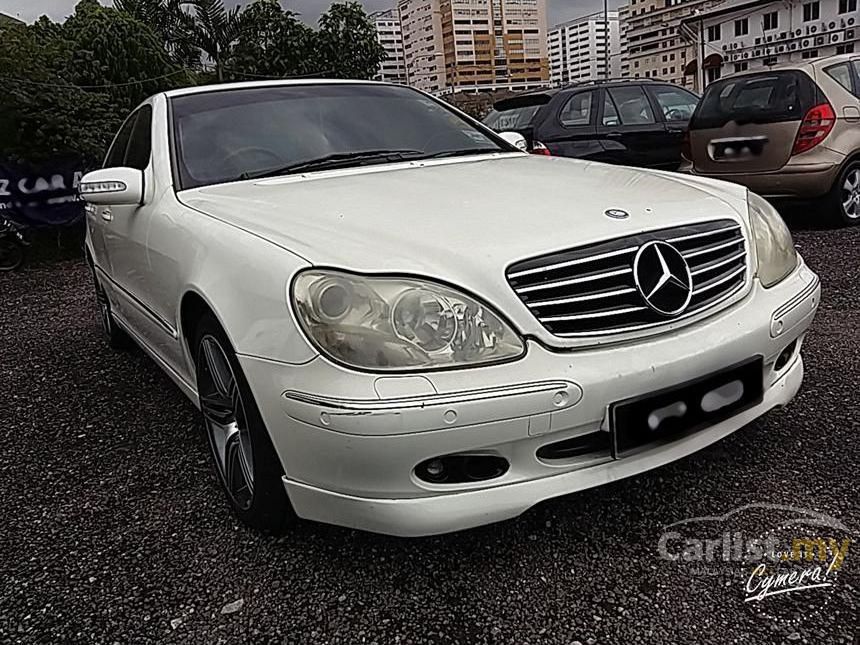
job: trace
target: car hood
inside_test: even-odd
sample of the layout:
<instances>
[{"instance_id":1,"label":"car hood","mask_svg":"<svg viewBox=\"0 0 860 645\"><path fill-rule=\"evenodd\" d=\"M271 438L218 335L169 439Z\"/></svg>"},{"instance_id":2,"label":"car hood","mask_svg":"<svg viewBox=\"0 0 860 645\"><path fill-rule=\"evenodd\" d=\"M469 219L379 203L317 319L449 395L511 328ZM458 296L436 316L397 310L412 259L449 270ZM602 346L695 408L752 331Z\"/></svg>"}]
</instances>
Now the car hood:
<instances>
[{"instance_id":1,"label":"car hood","mask_svg":"<svg viewBox=\"0 0 860 645\"><path fill-rule=\"evenodd\" d=\"M657 228L728 217L743 220L747 189L732 184L690 176L567 159L514 154L429 162L413 162L216 185L180 192L184 204L266 239L316 264L370 272L414 272L455 279L459 268L501 274L509 264L536 255ZM630 214L625 220L606 216L607 209L621 209Z\"/></svg>"},{"instance_id":2,"label":"car hood","mask_svg":"<svg viewBox=\"0 0 860 645\"><path fill-rule=\"evenodd\" d=\"M515 262L541 254L653 229L729 217L746 224L746 188L714 180L568 159L514 153L440 161L403 163L218 185L183 191L179 195L184 204L273 242L313 264L369 273L385 272L428 276L461 286L504 309L524 308L505 281L505 268ZM623 209L630 216L619 220L605 215L607 209Z\"/></svg>"}]
</instances>

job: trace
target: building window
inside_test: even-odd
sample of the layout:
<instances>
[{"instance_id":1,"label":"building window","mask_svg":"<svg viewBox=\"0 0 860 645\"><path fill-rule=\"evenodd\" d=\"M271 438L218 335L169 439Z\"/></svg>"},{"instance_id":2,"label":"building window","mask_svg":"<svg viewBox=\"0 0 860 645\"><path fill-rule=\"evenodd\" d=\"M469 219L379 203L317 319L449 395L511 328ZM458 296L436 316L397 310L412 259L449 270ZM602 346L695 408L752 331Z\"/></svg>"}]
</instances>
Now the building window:
<instances>
[{"instance_id":1,"label":"building window","mask_svg":"<svg viewBox=\"0 0 860 645\"><path fill-rule=\"evenodd\" d=\"M857 11L857 0L839 0L839 14L852 13Z\"/></svg>"},{"instance_id":2,"label":"building window","mask_svg":"<svg viewBox=\"0 0 860 645\"><path fill-rule=\"evenodd\" d=\"M836 50L836 54L845 54L854 53L854 43L848 43L850 44L837 45Z\"/></svg>"},{"instance_id":3,"label":"building window","mask_svg":"<svg viewBox=\"0 0 860 645\"><path fill-rule=\"evenodd\" d=\"M717 80L721 77L721 67L712 67L707 69L707 78L709 84Z\"/></svg>"},{"instance_id":4,"label":"building window","mask_svg":"<svg viewBox=\"0 0 860 645\"><path fill-rule=\"evenodd\" d=\"M734 64L734 73L738 73L749 70L748 69L748 63L747 61L743 61Z\"/></svg>"},{"instance_id":5,"label":"building window","mask_svg":"<svg viewBox=\"0 0 860 645\"><path fill-rule=\"evenodd\" d=\"M777 57L767 57L763 59L763 65L766 66L772 66L777 64Z\"/></svg>"},{"instance_id":6,"label":"building window","mask_svg":"<svg viewBox=\"0 0 860 645\"><path fill-rule=\"evenodd\" d=\"M808 2L803 4L803 21L808 22L818 20L820 17L820 5L818 1L813 2Z\"/></svg>"},{"instance_id":7,"label":"building window","mask_svg":"<svg viewBox=\"0 0 860 645\"><path fill-rule=\"evenodd\" d=\"M721 33L720 24L708 27L707 32L707 41L710 42L716 41L721 39Z\"/></svg>"},{"instance_id":8,"label":"building window","mask_svg":"<svg viewBox=\"0 0 860 645\"><path fill-rule=\"evenodd\" d=\"M736 37L747 35L749 32L749 26L747 17L734 21L734 33Z\"/></svg>"},{"instance_id":9,"label":"building window","mask_svg":"<svg viewBox=\"0 0 860 645\"><path fill-rule=\"evenodd\" d=\"M804 60L812 59L813 58L817 58L819 54L817 49L813 49L809 50L806 50L801 53L801 58Z\"/></svg>"},{"instance_id":10,"label":"building window","mask_svg":"<svg viewBox=\"0 0 860 645\"><path fill-rule=\"evenodd\" d=\"M778 28L778 19L779 15L777 11L766 13L763 16L763 31L773 30Z\"/></svg>"}]
</instances>

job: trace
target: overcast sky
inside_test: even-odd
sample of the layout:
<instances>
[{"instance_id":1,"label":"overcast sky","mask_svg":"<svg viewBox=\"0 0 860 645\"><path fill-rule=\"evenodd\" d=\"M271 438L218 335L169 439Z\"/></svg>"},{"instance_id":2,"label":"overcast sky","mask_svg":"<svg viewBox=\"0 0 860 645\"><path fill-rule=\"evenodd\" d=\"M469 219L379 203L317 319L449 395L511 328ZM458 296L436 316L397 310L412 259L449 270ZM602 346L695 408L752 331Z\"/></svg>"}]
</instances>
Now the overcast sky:
<instances>
[{"instance_id":1,"label":"overcast sky","mask_svg":"<svg viewBox=\"0 0 860 645\"><path fill-rule=\"evenodd\" d=\"M0 0L0 11L31 23L44 13L54 20L60 21L72 12L77 0ZM547 0L550 27L560 22L603 9L603 0ZM281 0L282 6L300 13L306 22L314 24L320 14L331 4L331 0ZM390 8L396 4L396 0L360 0L368 11ZM621 4L623 0L609 0L609 7L614 8ZM247 1L227 0L227 5L247 4ZM108 4L111 0L100 0L103 4Z\"/></svg>"}]
</instances>

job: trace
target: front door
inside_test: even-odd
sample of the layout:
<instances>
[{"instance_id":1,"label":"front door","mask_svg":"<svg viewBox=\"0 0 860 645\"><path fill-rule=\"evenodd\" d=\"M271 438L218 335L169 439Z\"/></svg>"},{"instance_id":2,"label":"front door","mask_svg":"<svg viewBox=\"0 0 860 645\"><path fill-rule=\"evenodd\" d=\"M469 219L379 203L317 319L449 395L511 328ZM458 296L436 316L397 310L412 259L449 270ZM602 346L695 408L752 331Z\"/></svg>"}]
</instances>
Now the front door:
<instances>
[{"instance_id":1,"label":"front door","mask_svg":"<svg viewBox=\"0 0 860 645\"><path fill-rule=\"evenodd\" d=\"M178 276L173 260L166 254L159 251L159 247L170 234L171 222L156 209L154 180L151 165L153 107L146 103L130 117L131 127L122 160L111 159L111 164L137 169L144 173L144 199L142 204L108 206L108 214L102 213L104 236L109 259L114 309L136 335L172 367L179 367L184 364L177 331L176 308L178 286L176 280Z\"/></svg>"}]
</instances>

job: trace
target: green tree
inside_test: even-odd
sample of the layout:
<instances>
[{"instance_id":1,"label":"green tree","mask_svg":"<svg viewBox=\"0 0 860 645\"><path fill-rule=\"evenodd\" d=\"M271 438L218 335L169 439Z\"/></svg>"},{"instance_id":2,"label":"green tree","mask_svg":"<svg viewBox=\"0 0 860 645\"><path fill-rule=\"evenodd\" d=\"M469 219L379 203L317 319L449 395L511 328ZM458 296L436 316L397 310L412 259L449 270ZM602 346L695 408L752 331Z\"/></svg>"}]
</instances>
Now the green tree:
<instances>
[{"instance_id":1,"label":"green tree","mask_svg":"<svg viewBox=\"0 0 860 645\"><path fill-rule=\"evenodd\" d=\"M134 106L149 95L187 81L169 61L162 46L146 25L115 9L102 6L94 0L82 0L71 17L62 24L54 23L44 17L31 26L20 25L4 28L0 34L0 76L4 84L4 92L0 94L0 157L37 162L60 156L76 156L89 168L98 164L120 123Z\"/></svg>"},{"instance_id":2,"label":"green tree","mask_svg":"<svg viewBox=\"0 0 860 645\"><path fill-rule=\"evenodd\" d=\"M359 2L351 2L333 3L327 12L320 16L316 51L319 62L318 66L326 71L328 75L336 78L369 79L376 74L379 64L386 59L385 50L377 40L375 27Z\"/></svg>"},{"instance_id":3,"label":"green tree","mask_svg":"<svg viewBox=\"0 0 860 645\"><path fill-rule=\"evenodd\" d=\"M183 9L184 0L114 0L114 7L148 26L159 39L173 63L179 66L197 69L200 63L200 50L193 45L189 36L190 26L193 20L192 16Z\"/></svg>"},{"instance_id":4,"label":"green tree","mask_svg":"<svg viewBox=\"0 0 860 645\"><path fill-rule=\"evenodd\" d=\"M188 5L191 9L192 20L188 24L187 30L189 41L192 45L200 49L214 64L216 77L219 82L224 80L224 73L223 64L230 56L234 45L240 37L243 24L238 6L231 9L226 9L222 0L189 0L183 5Z\"/></svg>"},{"instance_id":5,"label":"green tree","mask_svg":"<svg viewBox=\"0 0 860 645\"><path fill-rule=\"evenodd\" d=\"M241 13L242 28L227 65L231 76L238 78L249 77L280 77L310 74L318 71L314 53L316 43L314 30L299 21L295 13L283 10L277 0L256 0Z\"/></svg>"},{"instance_id":6,"label":"green tree","mask_svg":"<svg viewBox=\"0 0 860 645\"><path fill-rule=\"evenodd\" d=\"M85 86L92 92L107 93L120 111L127 113L146 97L182 82L177 78L182 71L171 62L160 41L147 25L116 9L102 6L95 0L83 0L77 5L75 13L62 24L62 36L70 48L70 57L66 64L66 79L74 85Z\"/></svg>"}]
</instances>

